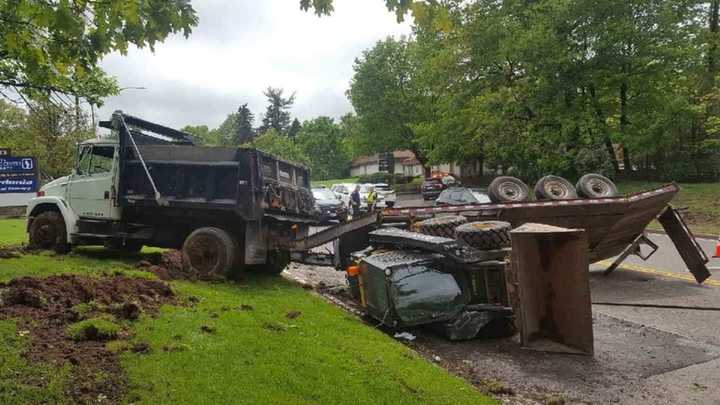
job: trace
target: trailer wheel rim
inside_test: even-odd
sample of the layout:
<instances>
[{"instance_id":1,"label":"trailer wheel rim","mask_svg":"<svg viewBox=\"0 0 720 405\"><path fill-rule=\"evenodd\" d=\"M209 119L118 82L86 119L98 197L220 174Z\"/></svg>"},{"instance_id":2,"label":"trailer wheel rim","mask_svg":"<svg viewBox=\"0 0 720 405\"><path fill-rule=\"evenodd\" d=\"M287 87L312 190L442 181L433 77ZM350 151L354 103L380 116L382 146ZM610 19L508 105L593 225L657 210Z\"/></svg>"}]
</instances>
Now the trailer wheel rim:
<instances>
[{"instance_id":1,"label":"trailer wheel rim","mask_svg":"<svg viewBox=\"0 0 720 405\"><path fill-rule=\"evenodd\" d=\"M210 273L215 271L218 267L221 257L219 244L213 237L205 235L197 235L187 246L186 251L188 258L193 269L203 273Z\"/></svg>"},{"instance_id":2,"label":"trailer wheel rim","mask_svg":"<svg viewBox=\"0 0 720 405\"><path fill-rule=\"evenodd\" d=\"M563 182L557 181L552 180L547 182L544 186L545 191L548 195L552 195L555 198L560 199L564 199L568 198L570 193L568 187Z\"/></svg>"}]
</instances>

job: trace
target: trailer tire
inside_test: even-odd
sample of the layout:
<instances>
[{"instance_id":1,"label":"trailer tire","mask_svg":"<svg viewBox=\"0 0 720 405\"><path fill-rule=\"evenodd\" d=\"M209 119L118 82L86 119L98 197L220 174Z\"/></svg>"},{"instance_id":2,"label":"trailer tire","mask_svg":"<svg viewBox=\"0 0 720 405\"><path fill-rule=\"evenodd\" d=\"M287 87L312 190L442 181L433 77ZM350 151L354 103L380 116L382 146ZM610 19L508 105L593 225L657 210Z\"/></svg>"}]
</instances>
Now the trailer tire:
<instances>
[{"instance_id":1,"label":"trailer tire","mask_svg":"<svg viewBox=\"0 0 720 405\"><path fill-rule=\"evenodd\" d=\"M233 237L226 231L222 229L214 227L205 227L194 230L185 240L182 249L183 265L186 271L195 272L205 276L226 276L236 263L237 253L237 245Z\"/></svg>"},{"instance_id":2,"label":"trailer tire","mask_svg":"<svg viewBox=\"0 0 720 405\"><path fill-rule=\"evenodd\" d=\"M488 195L493 203L519 202L523 202L528 200L530 193L529 187L518 178L507 176L501 176L494 179L488 187Z\"/></svg>"},{"instance_id":3,"label":"trailer tire","mask_svg":"<svg viewBox=\"0 0 720 405\"><path fill-rule=\"evenodd\" d=\"M458 226L455 230L455 238L464 242L471 246L481 250L494 250L504 248L510 246L510 236L511 224L507 222L497 221L484 221L480 222L474 222L468 223Z\"/></svg>"},{"instance_id":4,"label":"trailer tire","mask_svg":"<svg viewBox=\"0 0 720 405\"><path fill-rule=\"evenodd\" d=\"M61 214L55 211L46 211L41 213L33 219L29 231L29 244L31 249L46 249L53 250L57 253L63 254L69 252L70 246L68 243L65 222Z\"/></svg>"},{"instance_id":5,"label":"trailer tire","mask_svg":"<svg viewBox=\"0 0 720 405\"><path fill-rule=\"evenodd\" d=\"M599 174L591 173L583 176L579 179L576 185L576 190L579 196L586 198L603 198L614 197L618 195L618 190L615 184L609 179Z\"/></svg>"},{"instance_id":6,"label":"trailer tire","mask_svg":"<svg viewBox=\"0 0 720 405\"><path fill-rule=\"evenodd\" d=\"M263 272L267 274L276 275L281 274L291 261L291 257L290 252L286 250L276 249L268 252L266 263L263 267Z\"/></svg>"},{"instance_id":7,"label":"trailer tire","mask_svg":"<svg viewBox=\"0 0 720 405\"><path fill-rule=\"evenodd\" d=\"M444 216L428 219L418 223L417 226L420 233L433 236L451 238L455 238L455 228L463 224L467 223L467 219L464 216L453 215L449 216Z\"/></svg>"},{"instance_id":8,"label":"trailer tire","mask_svg":"<svg viewBox=\"0 0 720 405\"><path fill-rule=\"evenodd\" d=\"M558 176L549 175L542 178L535 184L534 192L537 200L561 200L574 199L578 197L574 185L567 180Z\"/></svg>"}]
</instances>

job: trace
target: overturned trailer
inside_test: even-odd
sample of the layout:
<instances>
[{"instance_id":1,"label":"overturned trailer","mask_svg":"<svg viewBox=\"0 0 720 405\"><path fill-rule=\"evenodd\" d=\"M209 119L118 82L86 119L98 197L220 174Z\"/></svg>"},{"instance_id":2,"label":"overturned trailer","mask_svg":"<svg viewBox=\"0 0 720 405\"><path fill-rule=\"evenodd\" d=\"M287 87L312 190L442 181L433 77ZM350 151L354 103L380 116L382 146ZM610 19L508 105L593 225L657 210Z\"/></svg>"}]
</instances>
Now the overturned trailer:
<instances>
[{"instance_id":1,"label":"overturned trailer","mask_svg":"<svg viewBox=\"0 0 720 405\"><path fill-rule=\"evenodd\" d=\"M370 216L322 231L294 244L297 260L308 259L307 250L335 239L334 257L326 257L326 264L332 263L339 270L346 271L352 295L366 312L385 325L399 327L433 324L453 340L473 338L481 328L496 319L510 317L517 302L508 297L506 271L510 259L510 248L485 251L472 248L454 239L429 236L414 232L419 221L438 216L457 214L479 221L495 220L506 221L514 228L529 223L545 224L564 228L585 230L588 264L620 255L610 272L629 254L640 253L639 244L651 242L643 235L648 224L657 218L665 228L696 280L701 283L711 275L706 267L708 259L699 247L678 212L668 204L680 189L676 184L669 185L621 197L457 206L388 208L377 218Z\"/></svg>"}]
</instances>

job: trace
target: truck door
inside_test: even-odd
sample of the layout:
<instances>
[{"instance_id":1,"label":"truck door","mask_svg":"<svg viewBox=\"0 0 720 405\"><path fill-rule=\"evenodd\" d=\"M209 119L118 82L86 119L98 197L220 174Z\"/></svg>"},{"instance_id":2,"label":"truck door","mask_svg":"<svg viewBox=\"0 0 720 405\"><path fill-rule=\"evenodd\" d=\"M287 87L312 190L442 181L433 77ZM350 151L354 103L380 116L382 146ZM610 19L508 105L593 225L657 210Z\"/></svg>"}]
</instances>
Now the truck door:
<instances>
[{"instance_id":1,"label":"truck door","mask_svg":"<svg viewBox=\"0 0 720 405\"><path fill-rule=\"evenodd\" d=\"M117 147L110 145L84 145L81 150L75 174L71 178L69 189L69 198L72 209L79 217L97 219L120 219L120 209L114 206L115 180L118 168L116 156Z\"/></svg>"}]
</instances>

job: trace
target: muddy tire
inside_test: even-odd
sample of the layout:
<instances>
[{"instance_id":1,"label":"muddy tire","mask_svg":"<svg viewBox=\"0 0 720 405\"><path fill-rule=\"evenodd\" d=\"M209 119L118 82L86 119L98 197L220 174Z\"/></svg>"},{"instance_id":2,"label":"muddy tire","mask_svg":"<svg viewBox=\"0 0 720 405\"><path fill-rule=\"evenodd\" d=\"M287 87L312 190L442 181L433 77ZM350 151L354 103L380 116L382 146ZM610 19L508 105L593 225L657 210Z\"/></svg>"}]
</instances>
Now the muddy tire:
<instances>
[{"instance_id":1,"label":"muddy tire","mask_svg":"<svg viewBox=\"0 0 720 405\"><path fill-rule=\"evenodd\" d=\"M562 177L549 175L542 178L536 183L534 191L537 200L563 200L578 198L574 185Z\"/></svg>"},{"instance_id":2,"label":"muddy tire","mask_svg":"<svg viewBox=\"0 0 720 405\"><path fill-rule=\"evenodd\" d=\"M137 253L141 251L144 245L143 245L142 241L136 240L125 240L123 244L122 240L113 239L106 241L105 246L106 248L126 253Z\"/></svg>"},{"instance_id":3,"label":"muddy tire","mask_svg":"<svg viewBox=\"0 0 720 405\"><path fill-rule=\"evenodd\" d=\"M262 272L266 274L277 275L281 274L291 261L291 256L289 251L285 250L272 250L268 252L266 264L262 266Z\"/></svg>"},{"instance_id":4,"label":"muddy tire","mask_svg":"<svg viewBox=\"0 0 720 405\"><path fill-rule=\"evenodd\" d=\"M37 249L44 249L53 250L58 253L67 253L70 249L67 239L66 226L63 218L60 213L53 211L47 211L36 216L33 220L29 230L29 242L30 248Z\"/></svg>"},{"instance_id":5,"label":"muddy tire","mask_svg":"<svg viewBox=\"0 0 720 405\"><path fill-rule=\"evenodd\" d=\"M233 237L226 231L222 229L214 227L205 227L193 231L186 239L182 247L183 265L186 271L193 272L206 276L227 276L236 263L237 253L237 245Z\"/></svg>"},{"instance_id":6,"label":"muddy tire","mask_svg":"<svg viewBox=\"0 0 720 405\"><path fill-rule=\"evenodd\" d=\"M522 202L529 200L530 191L529 187L522 181L514 177L504 176L500 176L493 180L489 186L487 191L489 197L493 203Z\"/></svg>"},{"instance_id":7,"label":"muddy tire","mask_svg":"<svg viewBox=\"0 0 720 405\"><path fill-rule=\"evenodd\" d=\"M428 235L450 238L454 238L455 232L455 228L463 224L467 223L467 219L462 216L451 216L445 216L428 219L416 224L420 233Z\"/></svg>"},{"instance_id":8,"label":"muddy tire","mask_svg":"<svg viewBox=\"0 0 720 405\"><path fill-rule=\"evenodd\" d=\"M455 230L456 239L464 242L471 246L481 250L494 250L504 248L510 246L510 236L511 224L506 222L498 221L484 221L468 223L458 226Z\"/></svg>"},{"instance_id":9,"label":"muddy tire","mask_svg":"<svg viewBox=\"0 0 720 405\"><path fill-rule=\"evenodd\" d=\"M586 174L580 178L576 185L576 190L579 196L586 198L603 198L614 197L618 195L618 190L615 184L609 179L599 174Z\"/></svg>"}]
</instances>

